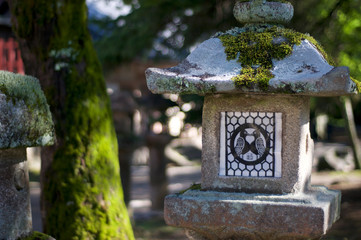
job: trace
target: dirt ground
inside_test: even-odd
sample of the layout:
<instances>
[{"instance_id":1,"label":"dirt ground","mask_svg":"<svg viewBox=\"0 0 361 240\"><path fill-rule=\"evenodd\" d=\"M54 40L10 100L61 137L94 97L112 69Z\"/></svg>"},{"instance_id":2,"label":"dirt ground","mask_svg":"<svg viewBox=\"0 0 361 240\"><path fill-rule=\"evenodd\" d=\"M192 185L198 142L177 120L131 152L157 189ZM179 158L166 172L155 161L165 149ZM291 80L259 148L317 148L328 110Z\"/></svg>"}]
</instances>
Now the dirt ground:
<instances>
[{"instance_id":1,"label":"dirt ground","mask_svg":"<svg viewBox=\"0 0 361 240\"><path fill-rule=\"evenodd\" d=\"M339 221L336 222L332 228L328 233L323 239L332 240L361 240L361 186L354 186L339 185L331 188L336 189L343 191L342 192L341 217Z\"/></svg>"}]
</instances>

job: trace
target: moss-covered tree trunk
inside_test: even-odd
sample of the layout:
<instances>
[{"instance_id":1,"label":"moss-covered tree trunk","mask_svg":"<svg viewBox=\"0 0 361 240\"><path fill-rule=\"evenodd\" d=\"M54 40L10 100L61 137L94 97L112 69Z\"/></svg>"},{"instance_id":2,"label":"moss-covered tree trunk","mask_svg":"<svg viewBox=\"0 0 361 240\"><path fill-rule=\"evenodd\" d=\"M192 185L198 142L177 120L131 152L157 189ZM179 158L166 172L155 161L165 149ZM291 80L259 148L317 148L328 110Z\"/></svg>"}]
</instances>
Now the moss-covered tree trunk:
<instances>
[{"instance_id":1,"label":"moss-covered tree trunk","mask_svg":"<svg viewBox=\"0 0 361 240\"><path fill-rule=\"evenodd\" d=\"M120 180L117 152L117 142L111 117L110 106L100 65L93 48L90 36L87 29L87 11L85 0L9 0L12 15L13 27L19 41L27 74L35 76L40 80L53 114L56 130L57 142L54 147L45 149L42 154L42 205L44 225L44 231L58 239L134 239L126 208L124 204Z\"/></svg>"}]
</instances>

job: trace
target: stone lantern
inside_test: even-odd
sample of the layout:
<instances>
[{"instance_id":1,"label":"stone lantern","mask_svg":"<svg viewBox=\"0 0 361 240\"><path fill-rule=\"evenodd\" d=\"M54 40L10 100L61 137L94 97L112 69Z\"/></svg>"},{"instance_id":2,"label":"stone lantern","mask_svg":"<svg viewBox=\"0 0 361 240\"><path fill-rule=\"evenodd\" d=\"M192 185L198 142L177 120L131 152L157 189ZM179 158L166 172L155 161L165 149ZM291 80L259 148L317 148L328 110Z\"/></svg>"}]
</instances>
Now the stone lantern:
<instances>
[{"instance_id":1,"label":"stone lantern","mask_svg":"<svg viewBox=\"0 0 361 240\"><path fill-rule=\"evenodd\" d=\"M50 145L54 143L54 130L50 110L40 86L39 81L33 77L10 73L11 72L0 71L0 239L14 240L29 237L35 237L40 234L36 233L32 233L32 226L29 182L26 151L26 147L41 146ZM49 240L53 238L48 237Z\"/></svg>"},{"instance_id":2,"label":"stone lantern","mask_svg":"<svg viewBox=\"0 0 361 240\"><path fill-rule=\"evenodd\" d=\"M170 225L185 228L190 239L311 239L320 238L340 216L340 193L320 186L310 186L310 179L314 146L309 131L309 104L311 96L334 96L347 95L356 92L356 84L350 79L348 67L334 67L320 45L310 36L285 28L281 24L289 22L293 15L293 6L286 1L276 1L254 0L237 2L234 9L234 14L238 21L245 25L241 28L237 27L223 33L219 33L201 44L182 62L178 66L167 69L159 69L151 68L146 71L148 86L153 93L192 93L205 95L203 117L202 182L199 188L194 187L180 194L170 195L165 199L165 221Z\"/></svg>"}]
</instances>

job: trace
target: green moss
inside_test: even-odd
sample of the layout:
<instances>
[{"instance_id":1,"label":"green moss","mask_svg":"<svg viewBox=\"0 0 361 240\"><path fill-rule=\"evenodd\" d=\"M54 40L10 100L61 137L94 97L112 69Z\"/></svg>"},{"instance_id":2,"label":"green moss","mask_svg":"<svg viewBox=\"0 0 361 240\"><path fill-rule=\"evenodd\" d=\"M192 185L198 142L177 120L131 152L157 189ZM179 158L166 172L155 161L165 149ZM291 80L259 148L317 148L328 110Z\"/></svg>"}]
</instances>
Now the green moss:
<instances>
[{"instance_id":1,"label":"green moss","mask_svg":"<svg viewBox=\"0 0 361 240\"><path fill-rule=\"evenodd\" d=\"M178 194L183 194L189 190L201 190L201 184L193 184L188 188L179 192Z\"/></svg>"},{"instance_id":2,"label":"green moss","mask_svg":"<svg viewBox=\"0 0 361 240\"><path fill-rule=\"evenodd\" d=\"M51 240L55 238L53 238L48 235L38 232L34 231L33 233L32 231L32 234L26 237L23 237L16 240Z\"/></svg>"},{"instance_id":3,"label":"green moss","mask_svg":"<svg viewBox=\"0 0 361 240\"><path fill-rule=\"evenodd\" d=\"M36 107L39 103L40 105L39 107L47 106L46 100L41 90L39 82L36 78L30 76L26 76L5 71L0 71L0 91L6 95L8 100L10 99L15 102L19 100L23 100L27 106L32 107Z\"/></svg>"},{"instance_id":4,"label":"green moss","mask_svg":"<svg viewBox=\"0 0 361 240\"><path fill-rule=\"evenodd\" d=\"M26 122L21 121L21 119L12 119L15 123L9 123L7 130L17 132L16 135L12 136L11 143L8 147L32 146L43 145L49 145L53 144L53 124L49 107L40 86L38 79L28 76L26 76L5 71L0 71L0 92L5 94L7 101L11 101L14 105L18 103L21 105L25 104L27 108L26 118ZM24 118L25 114L20 117ZM5 145L0 147L6 147ZM12 125L14 129L11 128Z\"/></svg>"},{"instance_id":5,"label":"green moss","mask_svg":"<svg viewBox=\"0 0 361 240\"><path fill-rule=\"evenodd\" d=\"M274 76L269 69L267 69L263 67L254 68L250 67L246 67L242 69L241 74L233 78L233 82L234 81L236 86L240 88L244 87L249 88L253 88L257 84L259 88L263 90L267 90L268 86L269 78L270 80Z\"/></svg>"},{"instance_id":6,"label":"green moss","mask_svg":"<svg viewBox=\"0 0 361 240\"><path fill-rule=\"evenodd\" d=\"M352 77L351 76L351 80L356 84L356 88L358 93L361 93L361 81L358 80Z\"/></svg>"},{"instance_id":7,"label":"green moss","mask_svg":"<svg viewBox=\"0 0 361 240\"><path fill-rule=\"evenodd\" d=\"M264 91L268 90L268 83L270 79L274 77L271 72L273 65L273 60L280 60L292 54L294 44L295 45L300 45L303 40L307 40L314 45L330 64L334 63L327 55L318 42L313 38L307 34L300 33L292 30L276 26L264 25L250 25L241 29L239 28L234 31L230 31L224 34L218 34L218 38L222 41L227 56L227 60L236 60L241 63L242 69L239 75L232 79L237 87L254 88L258 88ZM234 33L238 30L238 34Z\"/></svg>"}]
</instances>

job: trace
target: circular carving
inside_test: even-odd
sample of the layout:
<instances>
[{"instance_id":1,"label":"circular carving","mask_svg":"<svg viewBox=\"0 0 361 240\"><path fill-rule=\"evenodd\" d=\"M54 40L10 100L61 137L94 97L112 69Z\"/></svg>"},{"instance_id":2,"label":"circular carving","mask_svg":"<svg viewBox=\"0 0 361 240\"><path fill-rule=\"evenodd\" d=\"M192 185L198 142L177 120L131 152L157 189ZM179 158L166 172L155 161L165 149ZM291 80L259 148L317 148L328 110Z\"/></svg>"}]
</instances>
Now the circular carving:
<instances>
[{"instance_id":1,"label":"circular carving","mask_svg":"<svg viewBox=\"0 0 361 240\"><path fill-rule=\"evenodd\" d=\"M245 165L256 165L265 161L269 153L270 149L270 139L268 133L263 128L256 124L252 123L247 123L242 125L235 130L231 136L230 143L230 149L233 156L237 161Z\"/></svg>"},{"instance_id":2,"label":"circular carving","mask_svg":"<svg viewBox=\"0 0 361 240\"><path fill-rule=\"evenodd\" d=\"M14 182L15 188L19 191L23 190L26 186L27 182L25 171L22 169L17 169L14 175Z\"/></svg>"}]
</instances>

